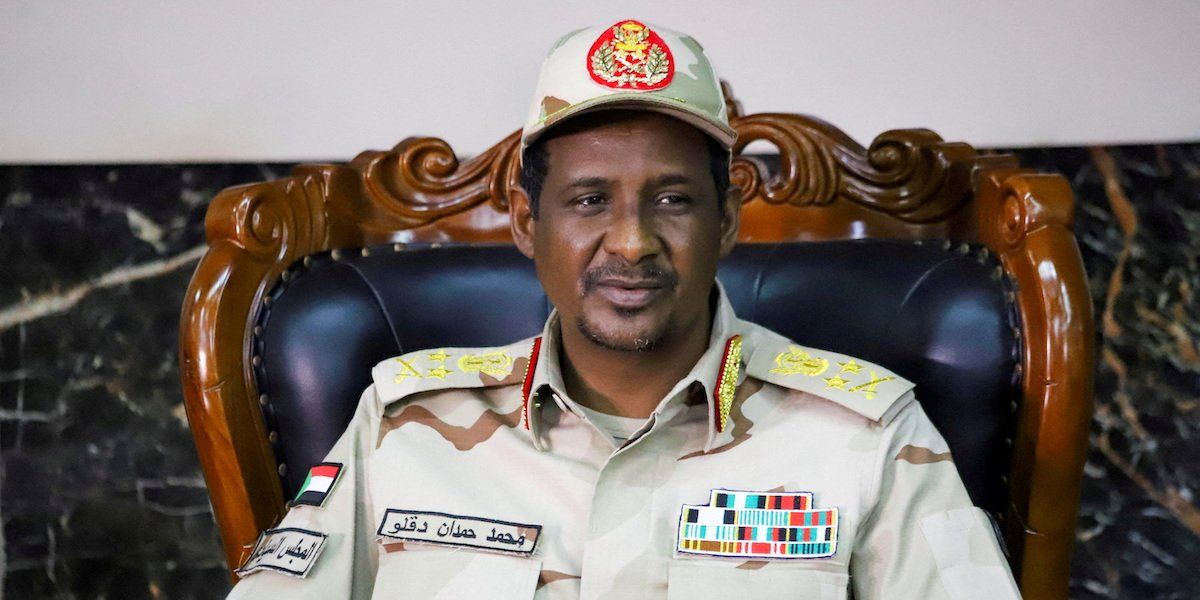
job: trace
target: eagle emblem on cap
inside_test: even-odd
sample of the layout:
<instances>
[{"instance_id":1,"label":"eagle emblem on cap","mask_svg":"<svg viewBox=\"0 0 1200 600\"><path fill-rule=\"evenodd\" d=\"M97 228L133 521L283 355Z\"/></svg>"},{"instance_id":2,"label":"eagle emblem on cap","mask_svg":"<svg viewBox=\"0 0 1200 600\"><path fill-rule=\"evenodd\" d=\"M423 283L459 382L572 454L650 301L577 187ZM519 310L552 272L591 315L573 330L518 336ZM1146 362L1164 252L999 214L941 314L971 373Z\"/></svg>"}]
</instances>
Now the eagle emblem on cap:
<instances>
[{"instance_id":1,"label":"eagle emblem on cap","mask_svg":"<svg viewBox=\"0 0 1200 600\"><path fill-rule=\"evenodd\" d=\"M587 67L592 80L598 84L611 89L629 91L653 91L668 87L674 75L674 59L668 45L645 24L635 20L624 20L614 25L599 36L592 46L587 56Z\"/></svg>"}]
</instances>

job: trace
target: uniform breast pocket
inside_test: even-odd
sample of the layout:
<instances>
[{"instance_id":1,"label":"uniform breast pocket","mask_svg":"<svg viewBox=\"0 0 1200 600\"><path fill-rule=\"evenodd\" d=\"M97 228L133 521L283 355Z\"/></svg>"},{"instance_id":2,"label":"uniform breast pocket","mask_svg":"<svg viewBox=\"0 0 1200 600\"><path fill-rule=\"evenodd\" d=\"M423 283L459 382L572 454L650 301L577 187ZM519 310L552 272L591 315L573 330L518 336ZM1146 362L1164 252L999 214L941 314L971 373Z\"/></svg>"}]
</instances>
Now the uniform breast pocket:
<instances>
[{"instance_id":1,"label":"uniform breast pocket","mask_svg":"<svg viewBox=\"0 0 1200 600\"><path fill-rule=\"evenodd\" d=\"M381 552L373 599L401 600L416 599L462 600L488 598L502 600L531 599L535 593L541 566L541 559L466 550L451 550L421 547L411 543L401 552Z\"/></svg>"},{"instance_id":2,"label":"uniform breast pocket","mask_svg":"<svg viewBox=\"0 0 1200 600\"><path fill-rule=\"evenodd\" d=\"M788 562L769 563L755 569L736 568L727 563L712 563L696 560L676 560L670 565L668 583L668 600L697 600L709 598L754 598L822 600L847 600L848 574L818 570L802 563Z\"/></svg>"}]
</instances>

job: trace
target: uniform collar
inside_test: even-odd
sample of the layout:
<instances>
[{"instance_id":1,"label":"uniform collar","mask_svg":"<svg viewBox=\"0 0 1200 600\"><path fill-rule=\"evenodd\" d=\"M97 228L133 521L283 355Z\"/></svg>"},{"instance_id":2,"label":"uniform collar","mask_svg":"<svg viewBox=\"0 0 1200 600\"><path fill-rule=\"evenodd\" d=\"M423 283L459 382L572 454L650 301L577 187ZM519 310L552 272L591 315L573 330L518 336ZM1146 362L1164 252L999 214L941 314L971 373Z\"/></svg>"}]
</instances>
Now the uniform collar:
<instances>
[{"instance_id":1,"label":"uniform collar","mask_svg":"<svg viewBox=\"0 0 1200 600\"><path fill-rule=\"evenodd\" d=\"M728 413L735 389L744 379L743 357L744 332L753 326L737 318L720 282L715 284L716 304L708 346L690 372L676 384L652 414L662 418L665 411L674 410L676 405L700 401L695 396L702 395L707 407L708 422L706 450L725 442L729 436ZM560 363L561 323L557 311L552 311L540 336L534 339L531 356L522 390L524 403L522 426L531 433L535 446L541 449L542 426L541 411L544 401L551 399L564 412L579 412L577 404L567 396Z\"/></svg>"}]
</instances>

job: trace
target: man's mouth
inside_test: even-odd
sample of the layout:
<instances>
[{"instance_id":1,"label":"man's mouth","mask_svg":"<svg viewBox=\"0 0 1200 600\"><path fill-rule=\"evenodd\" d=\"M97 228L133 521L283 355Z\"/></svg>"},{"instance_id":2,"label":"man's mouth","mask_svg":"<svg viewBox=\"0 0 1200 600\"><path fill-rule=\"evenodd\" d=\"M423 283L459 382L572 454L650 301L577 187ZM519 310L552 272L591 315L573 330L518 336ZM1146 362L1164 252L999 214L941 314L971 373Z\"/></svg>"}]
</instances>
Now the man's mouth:
<instances>
[{"instance_id":1,"label":"man's mouth","mask_svg":"<svg viewBox=\"0 0 1200 600\"><path fill-rule=\"evenodd\" d=\"M583 296L595 293L623 312L635 312L648 306L675 289L678 284L678 277L668 270L650 265L631 266L619 265L606 265L587 270L583 278Z\"/></svg>"},{"instance_id":2,"label":"man's mouth","mask_svg":"<svg viewBox=\"0 0 1200 600\"><path fill-rule=\"evenodd\" d=\"M667 289L663 281L657 279L627 280L612 278L597 280L593 289L602 297L620 309L629 310L636 310L646 307L663 294Z\"/></svg>"}]
</instances>

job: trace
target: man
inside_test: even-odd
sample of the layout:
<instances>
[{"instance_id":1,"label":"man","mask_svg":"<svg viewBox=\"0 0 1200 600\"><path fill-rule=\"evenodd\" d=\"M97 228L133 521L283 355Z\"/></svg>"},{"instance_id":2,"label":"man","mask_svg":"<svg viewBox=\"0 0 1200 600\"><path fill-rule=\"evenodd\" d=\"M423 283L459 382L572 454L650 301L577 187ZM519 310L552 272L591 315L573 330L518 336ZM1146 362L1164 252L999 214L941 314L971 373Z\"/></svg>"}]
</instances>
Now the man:
<instances>
[{"instance_id":1,"label":"man","mask_svg":"<svg viewBox=\"0 0 1200 600\"><path fill-rule=\"evenodd\" d=\"M512 234L519 249L534 260L539 279L555 308L541 335L500 348L434 348L381 362L346 433L311 475L282 525L265 533L250 553L232 597L527 598L846 598L1011 598L1019 596L987 518L969 502L945 443L915 401L912 385L879 365L801 346L735 316L715 277L717 262L731 250L737 237L740 191L728 184L729 150L734 141L719 85L698 43L683 35L631 20L571 33L557 43L546 60L522 141L522 188L511 197Z\"/></svg>"}]
</instances>

